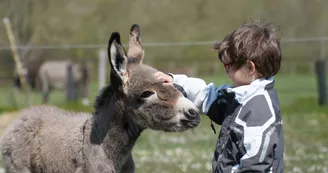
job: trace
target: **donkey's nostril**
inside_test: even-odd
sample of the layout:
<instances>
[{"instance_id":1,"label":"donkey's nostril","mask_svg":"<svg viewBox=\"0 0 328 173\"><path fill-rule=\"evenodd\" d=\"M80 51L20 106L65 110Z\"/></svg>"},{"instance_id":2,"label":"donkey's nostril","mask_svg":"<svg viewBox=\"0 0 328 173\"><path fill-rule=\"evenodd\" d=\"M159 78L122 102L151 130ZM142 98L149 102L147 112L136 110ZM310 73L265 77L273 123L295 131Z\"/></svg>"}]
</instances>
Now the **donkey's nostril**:
<instances>
[{"instance_id":1,"label":"donkey's nostril","mask_svg":"<svg viewBox=\"0 0 328 173\"><path fill-rule=\"evenodd\" d=\"M187 115L186 113L187 118L195 118L200 115L199 114L199 113L193 109L189 109Z\"/></svg>"}]
</instances>

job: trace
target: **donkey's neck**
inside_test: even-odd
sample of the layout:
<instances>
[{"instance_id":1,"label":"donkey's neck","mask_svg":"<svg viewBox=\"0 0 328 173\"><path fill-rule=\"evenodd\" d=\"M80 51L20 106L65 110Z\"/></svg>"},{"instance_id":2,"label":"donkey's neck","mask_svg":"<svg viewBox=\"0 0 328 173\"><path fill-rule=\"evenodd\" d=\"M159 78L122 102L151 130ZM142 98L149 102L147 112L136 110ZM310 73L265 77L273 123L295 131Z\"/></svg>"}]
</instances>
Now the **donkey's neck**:
<instances>
[{"instance_id":1,"label":"donkey's neck","mask_svg":"<svg viewBox=\"0 0 328 173\"><path fill-rule=\"evenodd\" d=\"M140 135L143 129L128 118L129 117L126 110L124 108L124 102L120 100L116 99L115 92L111 97L107 99L101 107L98 107L93 117L92 128L90 136L90 140L91 144L98 145L102 145L105 153L108 157L117 167L116 169L120 169L122 165L130 154L133 147L137 139Z\"/></svg>"}]
</instances>

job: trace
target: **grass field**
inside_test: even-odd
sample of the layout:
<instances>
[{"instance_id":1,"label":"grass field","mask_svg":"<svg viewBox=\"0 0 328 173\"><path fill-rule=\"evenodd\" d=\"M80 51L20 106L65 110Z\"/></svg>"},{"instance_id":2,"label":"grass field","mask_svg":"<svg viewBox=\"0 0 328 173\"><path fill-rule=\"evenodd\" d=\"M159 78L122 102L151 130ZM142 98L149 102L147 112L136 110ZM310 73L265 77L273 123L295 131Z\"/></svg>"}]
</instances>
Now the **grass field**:
<instances>
[{"instance_id":1,"label":"grass field","mask_svg":"<svg viewBox=\"0 0 328 173\"><path fill-rule=\"evenodd\" d=\"M305 173L312 172L320 173L323 172L328 172L328 132L326 124L328 124L328 105L324 107L317 106L317 87L316 78L310 75L296 76L286 76L280 75L275 78L278 95L280 99L284 124L285 154L285 172ZM159 172L163 173L176 172L188 172L192 173L205 172L211 172L211 161L217 137L213 132L210 126L210 121L206 116L202 116L202 120L200 126L193 130L180 133L167 133L147 130L142 134L133 150L133 154L136 162L136 172ZM63 101L64 95L59 92L55 92L51 97L50 103L66 109L82 111L92 111L92 105L85 107L78 103L68 103ZM6 88L0 88L1 99L0 102L0 112L17 109L12 106L13 100L13 93L12 89ZM208 82L212 81L217 84L228 83L228 79L216 77L203 77ZM39 94L31 93L31 104L40 104L41 102ZM91 94L90 99L93 100L97 94L97 84L93 83L90 89ZM17 104L18 108L24 106L24 97L19 93L15 93L20 99ZM215 126L218 132L220 126Z\"/></svg>"}]
</instances>

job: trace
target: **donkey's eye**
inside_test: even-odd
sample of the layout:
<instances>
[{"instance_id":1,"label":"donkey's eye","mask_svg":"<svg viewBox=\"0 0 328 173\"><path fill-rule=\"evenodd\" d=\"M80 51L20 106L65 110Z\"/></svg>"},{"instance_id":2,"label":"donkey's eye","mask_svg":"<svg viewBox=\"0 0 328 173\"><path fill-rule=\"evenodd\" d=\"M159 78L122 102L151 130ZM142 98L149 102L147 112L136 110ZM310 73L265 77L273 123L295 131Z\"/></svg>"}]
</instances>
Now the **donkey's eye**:
<instances>
[{"instance_id":1,"label":"donkey's eye","mask_svg":"<svg viewBox=\"0 0 328 173\"><path fill-rule=\"evenodd\" d=\"M147 91L143 92L140 96L142 98L147 98L154 94L154 92L152 91Z\"/></svg>"}]
</instances>

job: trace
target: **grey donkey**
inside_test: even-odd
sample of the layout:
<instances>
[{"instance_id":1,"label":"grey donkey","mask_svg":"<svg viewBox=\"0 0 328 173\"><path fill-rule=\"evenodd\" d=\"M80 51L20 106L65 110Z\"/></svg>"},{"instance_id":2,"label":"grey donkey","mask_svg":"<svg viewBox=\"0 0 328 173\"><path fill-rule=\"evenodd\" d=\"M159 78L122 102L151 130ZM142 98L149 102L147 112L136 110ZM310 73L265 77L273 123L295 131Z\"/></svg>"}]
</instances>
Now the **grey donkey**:
<instances>
[{"instance_id":1,"label":"grey donkey","mask_svg":"<svg viewBox=\"0 0 328 173\"><path fill-rule=\"evenodd\" d=\"M9 129L3 137L1 147L5 169L9 173L103 173L134 172L134 163L131 152L136 141L142 132L148 128L168 132L180 132L197 127L200 122L200 113L193 103L183 96L174 85L166 85L156 80L153 75L157 70L149 66L142 64L143 50L141 46L140 29L138 25L133 25L130 31L129 50L127 55L121 43L119 33L115 32L110 36L108 47L108 55L111 68L109 85L103 88L95 102L95 110L93 114L68 112L51 106L42 106L27 108L21 112L22 117Z\"/></svg>"},{"instance_id":2,"label":"grey donkey","mask_svg":"<svg viewBox=\"0 0 328 173\"><path fill-rule=\"evenodd\" d=\"M42 63L38 71L37 81L41 88L43 97L43 103L48 105L50 92L54 89L58 89L63 91L68 92L67 84L68 78L68 67L71 66L72 76L72 81L76 86L77 92L77 96L82 99L83 104L88 104L88 81L89 73L87 68L85 64L80 63L67 60L49 60Z\"/></svg>"}]
</instances>

